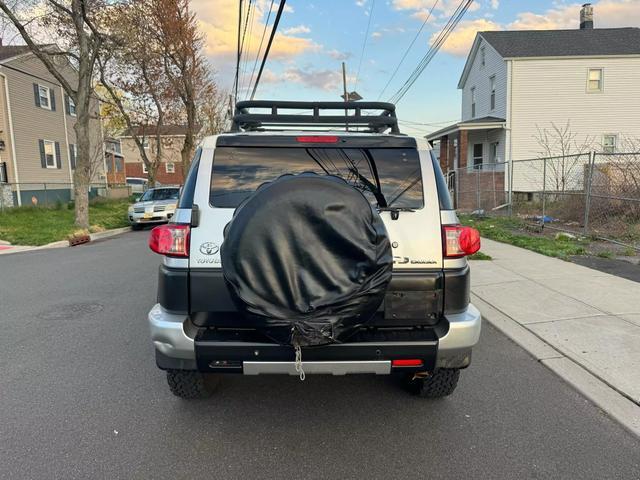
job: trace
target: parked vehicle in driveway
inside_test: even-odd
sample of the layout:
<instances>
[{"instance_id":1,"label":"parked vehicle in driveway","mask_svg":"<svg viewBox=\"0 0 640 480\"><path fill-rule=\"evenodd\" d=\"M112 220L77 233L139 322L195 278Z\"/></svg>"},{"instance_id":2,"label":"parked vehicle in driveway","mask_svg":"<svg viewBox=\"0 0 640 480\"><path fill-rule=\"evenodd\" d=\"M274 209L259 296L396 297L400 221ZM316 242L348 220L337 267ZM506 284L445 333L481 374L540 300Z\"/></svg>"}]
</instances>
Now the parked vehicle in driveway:
<instances>
[{"instance_id":1,"label":"parked vehicle in driveway","mask_svg":"<svg viewBox=\"0 0 640 480\"><path fill-rule=\"evenodd\" d=\"M161 223L165 223L172 219L175 213L180 192L180 187L161 187L146 190L137 202L130 206L128 210L128 217L132 228L136 229L140 228L146 224Z\"/></svg>"},{"instance_id":2,"label":"parked vehicle in driveway","mask_svg":"<svg viewBox=\"0 0 640 480\"><path fill-rule=\"evenodd\" d=\"M148 179L144 178L132 177L126 177L126 185L130 187L132 193L142 193L146 190L148 183Z\"/></svg>"},{"instance_id":3,"label":"parked vehicle in driveway","mask_svg":"<svg viewBox=\"0 0 640 480\"><path fill-rule=\"evenodd\" d=\"M441 397L453 393L461 371L471 363L471 352L480 335L481 313L470 303L469 266L465 257L481 247L477 230L460 226L440 168L431 151L419 149L416 139L399 133L394 104L371 102L293 102L251 101L238 103L231 132L204 139L195 155L172 222L152 229L148 245L161 256L157 303L147 315L158 367L165 370L170 390L181 398L199 398L211 394L209 375L222 373L307 375L312 374L399 374L410 391L424 397ZM314 111L312 115L280 115L278 109ZM344 108L357 112L345 122ZM321 115L320 110L338 110L339 114ZM342 125L342 131L321 129ZM272 113L254 114L252 108Z\"/></svg>"}]
</instances>

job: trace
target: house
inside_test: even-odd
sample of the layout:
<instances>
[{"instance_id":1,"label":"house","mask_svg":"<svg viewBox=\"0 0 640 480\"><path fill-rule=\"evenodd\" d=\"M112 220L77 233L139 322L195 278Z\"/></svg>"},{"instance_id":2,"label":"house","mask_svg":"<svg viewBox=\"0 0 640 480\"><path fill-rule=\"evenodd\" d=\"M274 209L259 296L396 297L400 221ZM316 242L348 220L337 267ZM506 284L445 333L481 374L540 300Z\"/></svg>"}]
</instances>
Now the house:
<instances>
[{"instance_id":1,"label":"house","mask_svg":"<svg viewBox=\"0 0 640 480\"><path fill-rule=\"evenodd\" d=\"M49 72L41 61L25 46L2 46L0 41L0 169L3 173L2 200L11 200L10 205L48 204L58 201L69 201L72 197L73 171L75 167L76 145L74 128L76 115L73 101L65 94L61 85ZM100 181L104 171L101 149L101 127L98 115L98 102L95 101L95 116L91 136L91 144L96 152L93 171L95 181ZM70 64L67 76L72 83L77 72Z\"/></svg>"},{"instance_id":2,"label":"house","mask_svg":"<svg viewBox=\"0 0 640 480\"><path fill-rule=\"evenodd\" d=\"M125 162L120 140L110 137L106 137L104 144L104 156L106 175L108 185L112 186L123 185L126 183Z\"/></svg>"},{"instance_id":3,"label":"house","mask_svg":"<svg viewBox=\"0 0 640 480\"><path fill-rule=\"evenodd\" d=\"M444 172L459 171L458 181L464 181L464 172L473 172L473 179L482 189L485 183L495 185L504 182L504 174L513 161L540 157L541 151L538 132L569 124L571 132L578 141L589 142L591 149L607 152L617 152L625 139L640 139L640 28L594 28L592 7L586 3L580 12L580 28L571 30L501 31L477 32L457 87L463 92L461 121L432 133L426 139L438 150L441 166ZM527 185L513 186L517 190L527 190Z\"/></svg>"},{"instance_id":4,"label":"house","mask_svg":"<svg viewBox=\"0 0 640 480\"><path fill-rule=\"evenodd\" d=\"M184 141L186 127L179 125L164 125L160 131L160 137L162 144L162 157L156 175L156 179L160 184L169 185L181 185L184 180L182 169L182 162L181 151ZM119 139L122 147L121 151L124 156L126 176L146 178L148 172L131 131L127 130ZM145 150L147 150L150 161L154 158L154 148L157 137L155 128L150 126L137 126L135 133L143 142Z\"/></svg>"}]
</instances>

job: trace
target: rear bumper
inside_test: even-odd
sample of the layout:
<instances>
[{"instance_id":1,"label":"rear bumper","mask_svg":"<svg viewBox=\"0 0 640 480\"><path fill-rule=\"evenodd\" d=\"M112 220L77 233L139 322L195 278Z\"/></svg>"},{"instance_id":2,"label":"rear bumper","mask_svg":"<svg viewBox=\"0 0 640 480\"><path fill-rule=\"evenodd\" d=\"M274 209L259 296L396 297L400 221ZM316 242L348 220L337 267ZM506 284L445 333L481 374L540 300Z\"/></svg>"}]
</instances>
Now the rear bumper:
<instances>
[{"instance_id":1,"label":"rear bumper","mask_svg":"<svg viewBox=\"0 0 640 480\"><path fill-rule=\"evenodd\" d=\"M432 370L436 368L464 368L470 364L472 347L478 342L481 326L480 312L470 303L463 313L448 315L441 329L425 329L420 339L413 337L409 341L397 332L393 338L384 338L363 336L351 342L303 349L303 362L319 364L309 369L309 373L317 372L339 374L360 372L373 373L388 373L381 363L389 364L391 359L423 359L422 367L400 367L409 370ZM293 348L266 342L258 336L246 335L240 338L238 332L217 332L191 327L186 315L169 313L158 304L153 307L148 316L152 340L155 346L157 364L161 368L197 369L201 371L254 374L261 373L289 373L294 357ZM339 365L340 362L351 362L351 365ZM334 363L334 368L330 368L330 363ZM437 334L441 330L443 335Z\"/></svg>"}]
</instances>

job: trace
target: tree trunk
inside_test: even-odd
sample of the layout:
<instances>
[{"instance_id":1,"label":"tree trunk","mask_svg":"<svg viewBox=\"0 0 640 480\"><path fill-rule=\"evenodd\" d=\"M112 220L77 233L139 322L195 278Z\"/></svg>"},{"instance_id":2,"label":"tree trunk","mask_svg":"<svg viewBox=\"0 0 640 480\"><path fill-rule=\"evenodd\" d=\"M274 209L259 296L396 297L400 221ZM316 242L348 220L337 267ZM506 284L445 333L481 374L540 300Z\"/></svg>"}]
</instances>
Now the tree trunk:
<instances>
[{"instance_id":1,"label":"tree trunk","mask_svg":"<svg viewBox=\"0 0 640 480\"><path fill-rule=\"evenodd\" d=\"M193 134L188 131L185 137L183 146L181 150L182 173L183 179L182 177L183 184L186 177L190 164L194 149L195 143Z\"/></svg>"},{"instance_id":2,"label":"tree trunk","mask_svg":"<svg viewBox=\"0 0 640 480\"><path fill-rule=\"evenodd\" d=\"M157 172L158 166L157 162L149 162L149 165L147 165L147 171L148 187L153 189L156 185Z\"/></svg>"},{"instance_id":3,"label":"tree trunk","mask_svg":"<svg viewBox=\"0 0 640 480\"><path fill-rule=\"evenodd\" d=\"M77 154L76 169L74 175L75 224L79 227L85 229L89 227L89 203L88 192L90 185L90 164L91 160L90 141L90 117L88 108L83 108L81 102L77 109L77 116L74 128L76 135Z\"/></svg>"}]
</instances>

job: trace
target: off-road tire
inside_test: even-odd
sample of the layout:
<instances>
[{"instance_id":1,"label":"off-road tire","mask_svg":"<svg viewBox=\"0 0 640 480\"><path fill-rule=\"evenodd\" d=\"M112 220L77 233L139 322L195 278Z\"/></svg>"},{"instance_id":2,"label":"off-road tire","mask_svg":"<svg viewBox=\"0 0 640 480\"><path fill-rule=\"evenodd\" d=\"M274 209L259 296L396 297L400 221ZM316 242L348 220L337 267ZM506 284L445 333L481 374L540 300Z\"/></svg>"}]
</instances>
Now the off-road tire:
<instances>
[{"instance_id":1,"label":"off-road tire","mask_svg":"<svg viewBox=\"0 0 640 480\"><path fill-rule=\"evenodd\" d=\"M143 229L143 225L142 225L138 223L132 223L131 225L131 229L134 231L138 231Z\"/></svg>"},{"instance_id":2,"label":"off-road tire","mask_svg":"<svg viewBox=\"0 0 640 480\"><path fill-rule=\"evenodd\" d=\"M423 378L419 378L415 379L413 374L408 375L405 379L405 384L408 390L415 395L425 398L441 398L452 394L456 388L460 373L460 369L438 369L431 374Z\"/></svg>"},{"instance_id":3,"label":"off-road tire","mask_svg":"<svg viewBox=\"0 0 640 480\"><path fill-rule=\"evenodd\" d=\"M186 370L167 370L166 372L168 385L172 393L176 396L185 399L200 399L207 398L212 395L213 389L207 384L205 375L201 372Z\"/></svg>"}]
</instances>

